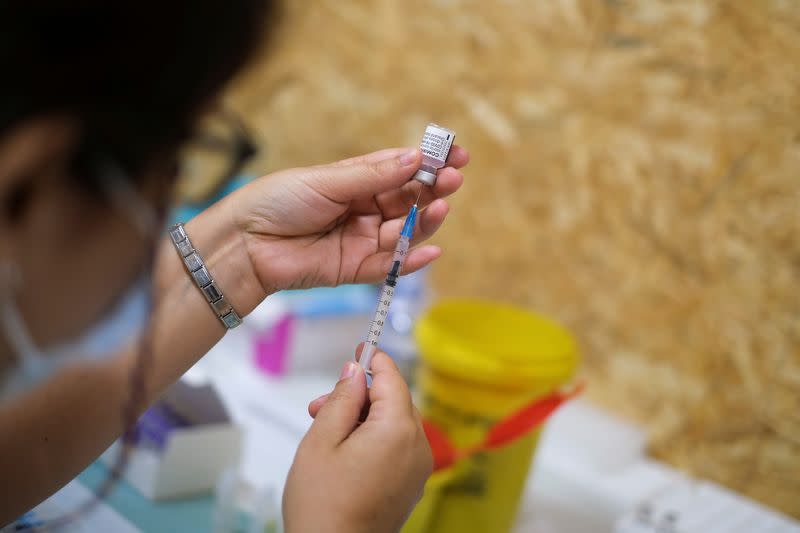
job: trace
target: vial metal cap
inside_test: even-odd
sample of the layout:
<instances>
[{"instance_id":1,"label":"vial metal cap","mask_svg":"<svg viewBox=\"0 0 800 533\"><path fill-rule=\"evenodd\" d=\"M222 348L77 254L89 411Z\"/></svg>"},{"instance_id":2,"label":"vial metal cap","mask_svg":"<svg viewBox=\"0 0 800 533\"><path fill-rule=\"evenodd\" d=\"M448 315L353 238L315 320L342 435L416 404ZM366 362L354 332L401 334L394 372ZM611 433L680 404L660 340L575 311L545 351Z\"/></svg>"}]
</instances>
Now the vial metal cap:
<instances>
[{"instance_id":1,"label":"vial metal cap","mask_svg":"<svg viewBox=\"0 0 800 533\"><path fill-rule=\"evenodd\" d=\"M414 179L422 183L431 187L435 185L437 177L436 173L432 173L421 169L416 172Z\"/></svg>"}]
</instances>

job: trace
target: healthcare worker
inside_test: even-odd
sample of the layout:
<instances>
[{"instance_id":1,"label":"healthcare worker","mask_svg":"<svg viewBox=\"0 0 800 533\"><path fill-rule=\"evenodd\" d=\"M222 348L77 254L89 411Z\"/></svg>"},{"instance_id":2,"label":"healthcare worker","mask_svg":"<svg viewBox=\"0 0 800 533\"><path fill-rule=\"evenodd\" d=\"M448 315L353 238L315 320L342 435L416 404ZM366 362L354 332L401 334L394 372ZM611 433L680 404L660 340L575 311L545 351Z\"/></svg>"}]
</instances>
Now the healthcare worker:
<instances>
[{"instance_id":1,"label":"healthcare worker","mask_svg":"<svg viewBox=\"0 0 800 533\"><path fill-rule=\"evenodd\" d=\"M228 115L220 115L214 98L275 26L279 14L267 0L115 1L1 0L0 5L0 232L0 517L0 524L10 523L72 479L123 433L124 428L228 331L220 313L195 284L172 240L165 236L165 212L183 186L214 190L239 166L250 147ZM416 149L389 149L331 164L286 170L262 177L226 197L184 225L192 246L230 308L243 320L265 298L281 289L377 282L385 275L401 224L418 188L408 181L421 163ZM349 362L331 394L309 404L315 421L300 445L284 490L283 509L287 532L378 532L398 530L420 496L431 467L431 453L405 383L386 353L373 359L374 383L368 390L362 368ZM423 194L415 245L406 262L407 273L421 268L439 257L439 247L421 244L443 223L449 207L443 198L460 188L467 152L455 147L434 188ZM179 171L182 151L187 145L231 160L226 172L192 184L195 175ZM206 123L229 124L210 133L198 129Z\"/></svg>"}]
</instances>

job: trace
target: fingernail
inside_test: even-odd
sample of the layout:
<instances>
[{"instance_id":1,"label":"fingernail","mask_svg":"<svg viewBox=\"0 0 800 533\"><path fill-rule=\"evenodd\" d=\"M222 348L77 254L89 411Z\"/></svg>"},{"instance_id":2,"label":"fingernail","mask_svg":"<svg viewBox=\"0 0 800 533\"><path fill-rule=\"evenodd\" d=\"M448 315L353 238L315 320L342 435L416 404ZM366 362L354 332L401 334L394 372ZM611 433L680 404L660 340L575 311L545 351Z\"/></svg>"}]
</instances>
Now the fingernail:
<instances>
[{"instance_id":1,"label":"fingernail","mask_svg":"<svg viewBox=\"0 0 800 533\"><path fill-rule=\"evenodd\" d=\"M406 166L416 162L417 158L417 154L418 150L417 149L413 149L407 152L406 152L400 156L399 161L402 165Z\"/></svg>"},{"instance_id":2,"label":"fingernail","mask_svg":"<svg viewBox=\"0 0 800 533\"><path fill-rule=\"evenodd\" d=\"M340 376L340 380L354 376L357 370L358 364L352 361L348 361L343 367Z\"/></svg>"},{"instance_id":3,"label":"fingernail","mask_svg":"<svg viewBox=\"0 0 800 533\"><path fill-rule=\"evenodd\" d=\"M316 398L310 402L312 404L316 402L318 402L330 396L330 393L326 393Z\"/></svg>"}]
</instances>

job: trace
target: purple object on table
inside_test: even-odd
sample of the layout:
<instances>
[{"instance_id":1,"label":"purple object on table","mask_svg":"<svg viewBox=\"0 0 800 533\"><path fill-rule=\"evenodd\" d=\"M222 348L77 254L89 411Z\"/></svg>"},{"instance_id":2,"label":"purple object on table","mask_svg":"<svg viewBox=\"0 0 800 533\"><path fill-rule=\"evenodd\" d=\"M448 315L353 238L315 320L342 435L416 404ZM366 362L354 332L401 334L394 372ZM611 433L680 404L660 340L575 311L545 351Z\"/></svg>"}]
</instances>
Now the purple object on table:
<instances>
[{"instance_id":1,"label":"purple object on table","mask_svg":"<svg viewBox=\"0 0 800 533\"><path fill-rule=\"evenodd\" d=\"M164 448L168 436L170 432L177 428L187 427L191 425L189 421L182 417L166 404L162 403L157 403L147 410L142 416L138 422L137 429L138 445L149 444L160 450Z\"/></svg>"}]
</instances>

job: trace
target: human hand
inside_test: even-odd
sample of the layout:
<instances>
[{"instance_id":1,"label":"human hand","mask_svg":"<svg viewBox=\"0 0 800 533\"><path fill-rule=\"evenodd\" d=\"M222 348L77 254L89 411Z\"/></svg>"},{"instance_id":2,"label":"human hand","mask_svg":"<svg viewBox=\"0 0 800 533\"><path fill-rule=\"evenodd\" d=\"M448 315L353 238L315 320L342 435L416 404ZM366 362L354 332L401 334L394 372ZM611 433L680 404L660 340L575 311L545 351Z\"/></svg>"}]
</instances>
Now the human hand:
<instances>
[{"instance_id":1,"label":"human hand","mask_svg":"<svg viewBox=\"0 0 800 533\"><path fill-rule=\"evenodd\" d=\"M383 352L377 352L372 362L373 384L368 390L363 369L352 361L346 364L340 380L331 394L312 402L308 409L316 419L299 447L284 490L283 513L287 533L312 531L322 533L381 533L398 531L421 496L424 484L432 469L432 458L418 412L412 403L409 391L393 361ZM369 407L363 423L358 422L368 403Z\"/></svg>"},{"instance_id":2,"label":"human hand","mask_svg":"<svg viewBox=\"0 0 800 533\"><path fill-rule=\"evenodd\" d=\"M424 189L417 205L422 209L412 246L418 245L435 233L446 217L449 207L444 198L456 191L464 180L459 168L467 164L469 156L463 148L454 145L448 159L448 166L439 171L436 185L432 188L410 179L420 166L421 155L418 149L398 148L385 150L327 165L285 170L261 178L231 195L228 201L234 222L241 232L255 274L267 294L279 290L354 283L376 282L383 278L391 266L391 257L406 215L421 188ZM410 273L423 267L439 257L441 250L435 246L426 245L413 248L404 264L404 273Z\"/></svg>"}]
</instances>

